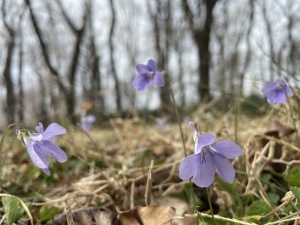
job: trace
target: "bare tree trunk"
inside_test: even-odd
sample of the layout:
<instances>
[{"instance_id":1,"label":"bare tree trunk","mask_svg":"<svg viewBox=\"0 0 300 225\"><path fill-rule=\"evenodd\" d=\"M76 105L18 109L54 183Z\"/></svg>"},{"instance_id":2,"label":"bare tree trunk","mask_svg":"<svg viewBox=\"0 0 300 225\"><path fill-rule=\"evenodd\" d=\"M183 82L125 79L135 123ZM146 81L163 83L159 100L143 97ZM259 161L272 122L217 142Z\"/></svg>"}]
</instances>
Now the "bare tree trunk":
<instances>
[{"instance_id":1,"label":"bare tree trunk","mask_svg":"<svg viewBox=\"0 0 300 225\"><path fill-rule=\"evenodd\" d=\"M91 51L92 69L91 84L93 93L92 94L92 101L95 102L95 110L96 108L97 112L101 112L104 113L105 109L104 98L103 99L102 86L102 80L100 72L100 61L101 63L100 57L97 52L97 50L95 40L95 36L92 24L93 20L92 7L93 9L92 1L89 8L89 13L88 13L90 16L89 20L90 34L90 45Z\"/></svg>"},{"instance_id":2,"label":"bare tree trunk","mask_svg":"<svg viewBox=\"0 0 300 225\"><path fill-rule=\"evenodd\" d=\"M243 69L240 76L240 89L241 93L243 93L244 87L245 74L247 69L250 64L251 60L251 50L250 37L253 25L254 19L254 0L250 0L249 3L250 8L249 19L249 26L246 34L247 46L247 53L243 68Z\"/></svg>"},{"instance_id":3,"label":"bare tree trunk","mask_svg":"<svg viewBox=\"0 0 300 225\"><path fill-rule=\"evenodd\" d=\"M210 40L211 28L213 21L213 10L217 0L206 0L205 7L206 5L206 16L204 25L203 30L200 31L200 39L198 39L198 43L199 49L198 47L200 62L200 72L199 74L200 82L198 82L198 93L200 94L202 103L203 102L207 102L211 99L210 92L210 63L211 55L209 47L210 45ZM197 38L197 35L193 37Z\"/></svg>"},{"instance_id":4,"label":"bare tree trunk","mask_svg":"<svg viewBox=\"0 0 300 225\"><path fill-rule=\"evenodd\" d=\"M92 69L92 78L91 80L92 84L92 88L93 92L92 99L95 103L96 108L98 112L100 112L104 113L105 109L104 100L102 90L102 81L100 71L100 57L95 54L97 53L94 53Z\"/></svg>"},{"instance_id":5,"label":"bare tree trunk","mask_svg":"<svg viewBox=\"0 0 300 225\"><path fill-rule=\"evenodd\" d=\"M18 94L18 102L19 100L18 108L18 113L17 111L18 117L18 121L21 123L23 123L24 119L24 109L25 111L24 104L24 98L23 83L23 79L22 81L23 75L23 38L22 29L20 29L20 34L19 53L19 68L18 85L19 89ZM20 24L22 20L21 18L20 22ZM21 17L22 19L22 16Z\"/></svg>"},{"instance_id":6,"label":"bare tree trunk","mask_svg":"<svg viewBox=\"0 0 300 225\"><path fill-rule=\"evenodd\" d=\"M295 75L297 70L295 65L296 65L298 59L297 58L296 50L297 48L296 44L293 38L293 33L292 35L294 25L295 23L295 19L292 15L288 15L288 24L287 28L288 32L288 43L290 43L290 47L289 54L288 64L290 68L290 72L293 76Z\"/></svg>"},{"instance_id":7,"label":"bare tree trunk","mask_svg":"<svg viewBox=\"0 0 300 225\"><path fill-rule=\"evenodd\" d=\"M178 74L179 90L181 94L180 99L180 105L183 107L181 108L185 108L186 104L185 93L184 78L183 73L184 73L183 69L182 54L183 53L181 45L179 40L177 40L175 44L175 50L178 56L177 62L179 69Z\"/></svg>"},{"instance_id":8,"label":"bare tree trunk","mask_svg":"<svg viewBox=\"0 0 300 225\"><path fill-rule=\"evenodd\" d=\"M63 8L62 3L58 0L57 0L63 15L69 27L72 31L74 35L76 38L69 68L67 75L69 83L69 89L67 92L66 96L67 106L67 110L68 114L71 118L72 123L75 124L76 122L75 113L74 115L75 110L75 106L76 104L75 99L76 93L75 89L76 73L79 60L80 56L80 47L82 43L85 30L88 16L89 6L86 6L85 11L83 14L83 21L82 25L79 29L75 27L75 26Z\"/></svg>"},{"instance_id":9,"label":"bare tree trunk","mask_svg":"<svg viewBox=\"0 0 300 225\"><path fill-rule=\"evenodd\" d=\"M46 89L45 85L44 80L41 74L38 75L39 83L39 94L40 92L39 101L39 113L38 117L39 121L43 123L44 124L48 124L49 120L48 115L47 105L46 102L47 102L46 98L47 94L46 93Z\"/></svg>"},{"instance_id":10,"label":"bare tree trunk","mask_svg":"<svg viewBox=\"0 0 300 225\"><path fill-rule=\"evenodd\" d=\"M272 26L268 18L266 8L266 2L264 1L261 3L263 4L262 8L264 21L266 26L267 31L267 35L269 46L269 54L270 59L269 66L271 77L271 79L275 79L274 78L273 64L275 61L274 44L272 34Z\"/></svg>"},{"instance_id":11,"label":"bare tree trunk","mask_svg":"<svg viewBox=\"0 0 300 225\"><path fill-rule=\"evenodd\" d=\"M227 76L227 72L226 68L227 62L226 64L225 49L225 36L227 32L228 34L228 2L229 1L225 0L223 2L223 8L221 13L222 13L224 20L223 18L223 22L220 26L221 26L221 32L217 33L216 38L219 45L219 49L218 56L219 54L218 62L217 62L219 66L218 69L218 78L217 83L218 81L218 87L220 87L220 92L222 96L225 96L225 94L228 88L228 83L226 78ZM223 107L228 104L224 101L221 102L222 106Z\"/></svg>"},{"instance_id":12,"label":"bare tree trunk","mask_svg":"<svg viewBox=\"0 0 300 225\"><path fill-rule=\"evenodd\" d=\"M10 124L15 122L14 116L15 114L15 100L14 85L12 80L11 67L13 57L13 53L15 46L14 41L15 43L15 35L16 34L12 33L7 44L7 54L6 61L3 74L4 76L4 82L6 89L6 110L7 123Z\"/></svg>"},{"instance_id":13,"label":"bare tree trunk","mask_svg":"<svg viewBox=\"0 0 300 225\"><path fill-rule=\"evenodd\" d=\"M51 63L49 51L48 47L45 42L42 36L42 33L38 25L37 20L38 20L34 14L31 5L31 0L25 0L26 3L29 9L30 15L34 29L36 33L39 40L39 42L41 46L42 54L44 58L44 60L51 74L57 82L60 89L63 93L65 95L67 94L67 90L62 81L61 77L56 69L56 68L53 67Z\"/></svg>"},{"instance_id":14,"label":"bare tree trunk","mask_svg":"<svg viewBox=\"0 0 300 225\"><path fill-rule=\"evenodd\" d=\"M158 63L158 69L163 69L167 70L168 62L169 54L168 56L169 51L169 47L171 36L171 7L170 0L161 2L160 0L156 0L156 5L153 11L151 7L149 1L147 1L148 10L150 14L154 29L155 42L155 46L156 52L158 56L157 65ZM174 111L171 103L169 87L166 85L160 89L161 110L166 113L170 113ZM166 84L172 81L168 73L166 76Z\"/></svg>"},{"instance_id":15,"label":"bare tree trunk","mask_svg":"<svg viewBox=\"0 0 300 225\"><path fill-rule=\"evenodd\" d=\"M43 40L42 32L38 25L36 16L34 14L32 9L30 0L25 0L27 5L29 8L31 18L33 25L41 46L42 54L44 58L46 64L51 74L57 83L60 89L64 96L65 103L67 108L67 113L70 118L72 123L74 124L76 123L74 111L75 111L75 85L77 66L80 56L80 47L83 40L84 33L87 19L87 6L83 15L83 20L81 28L76 28L66 13L62 6L61 1L57 0L57 2L61 10L63 16L66 22L73 33L75 37L75 42L73 52L70 58L71 58L67 74L68 84L64 84L62 78L57 69L55 69L51 62L50 57L50 53L47 45L44 39Z\"/></svg>"},{"instance_id":16,"label":"bare tree trunk","mask_svg":"<svg viewBox=\"0 0 300 225\"><path fill-rule=\"evenodd\" d=\"M114 54L114 47L113 40L115 27L116 19L115 10L113 2L115 0L110 0L111 16L111 24L109 36L109 40L110 56L111 71L114 79L115 85L115 92L117 110L119 113L122 112L121 93L120 86L118 78L115 67Z\"/></svg>"},{"instance_id":17,"label":"bare tree trunk","mask_svg":"<svg viewBox=\"0 0 300 225\"><path fill-rule=\"evenodd\" d=\"M164 47L159 53L160 57L159 57L161 61L163 66L162 68L164 68L168 70L169 52L170 41L172 36L172 32L171 21L172 17L171 10L171 4L170 0L167 0L162 7L164 16L164 21L162 21L164 24L164 30L161 32L164 32ZM174 112L173 109L170 96L170 91L168 85L165 85L161 90L160 95L161 102L162 106L161 108L163 112L170 113ZM166 82L171 84L169 85L172 85L172 78L171 78L169 73L168 72L166 79L166 80L170 80Z\"/></svg>"},{"instance_id":18,"label":"bare tree trunk","mask_svg":"<svg viewBox=\"0 0 300 225\"><path fill-rule=\"evenodd\" d=\"M14 85L12 79L12 67L13 55L15 47L15 39L16 35L14 30L10 26L7 22L6 20L5 1L4 2L3 0L1 10L2 8L2 14L4 25L8 32L9 36L7 43L6 60L3 73L5 88L6 86L6 107L5 111L6 113L7 123L10 124L15 122L15 118L14 117L16 112L16 108L15 106L16 100L14 90Z\"/></svg>"},{"instance_id":19,"label":"bare tree trunk","mask_svg":"<svg viewBox=\"0 0 300 225\"><path fill-rule=\"evenodd\" d=\"M210 39L211 29L213 22L213 10L216 4L217 0L204 0L202 6L199 5L197 15L194 15L189 5L187 0L182 0L182 6L185 13L185 16L190 25L191 30L193 37L198 49L199 64L199 68L198 73L199 71L198 93L201 98L201 102L207 102L211 99L210 92L210 63L211 55L209 46L210 44ZM203 13L202 7L205 7L205 16L203 26L198 26L194 21L194 19L201 20L201 10Z\"/></svg>"}]
</instances>

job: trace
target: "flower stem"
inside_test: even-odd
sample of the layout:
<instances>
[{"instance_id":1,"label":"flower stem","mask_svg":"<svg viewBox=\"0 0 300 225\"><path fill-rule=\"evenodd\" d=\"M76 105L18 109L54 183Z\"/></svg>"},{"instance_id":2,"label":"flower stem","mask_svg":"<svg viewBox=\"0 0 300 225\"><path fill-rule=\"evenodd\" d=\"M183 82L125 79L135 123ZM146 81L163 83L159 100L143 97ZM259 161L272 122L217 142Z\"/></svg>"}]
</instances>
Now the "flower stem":
<instances>
[{"instance_id":1,"label":"flower stem","mask_svg":"<svg viewBox=\"0 0 300 225\"><path fill-rule=\"evenodd\" d=\"M172 99L172 104L173 104L176 116L178 125L179 126L180 134L182 142L184 154L185 157L187 157L187 153L185 143L182 127L181 122L182 121L180 116L178 110L176 102L174 95L174 92L168 76L167 74L166 77L166 81L170 91L171 101Z\"/></svg>"},{"instance_id":2,"label":"flower stem","mask_svg":"<svg viewBox=\"0 0 300 225\"><path fill-rule=\"evenodd\" d=\"M209 191L209 187L205 188L206 190L207 197L208 199L209 207L211 212L212 220L213 225L215 225L215 221L214 216L213 209L210 196Z\"/></svg>"}]
</instances>

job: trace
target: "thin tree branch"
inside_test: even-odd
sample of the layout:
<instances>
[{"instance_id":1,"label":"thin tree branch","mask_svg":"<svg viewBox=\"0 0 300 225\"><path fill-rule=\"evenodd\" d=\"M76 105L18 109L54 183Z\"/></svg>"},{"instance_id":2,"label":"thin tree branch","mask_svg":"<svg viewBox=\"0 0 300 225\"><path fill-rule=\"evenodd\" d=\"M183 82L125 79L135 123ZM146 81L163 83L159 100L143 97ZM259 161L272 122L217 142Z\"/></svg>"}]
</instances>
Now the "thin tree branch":
<instances>
[{"instance_id":1,"label":"thin tree branch","mask_svg":"<svg viewBox=\"0 0 300 225\"><path fill-rule=\"evenodd\" d=\"M56 1L58 4L63 16L67 23L70 28L75 35L78 35L80 33L80 29L77 29L73 23L70 18L67 14L63 7L63 6L60 0L56 0Z\"/></svg>"},{"instance_id":2,"label":"thin tree branch","mask_svg":"<svg viewBox=\"0 0 300 225\"><path fill-rule=\"evenodd\" d=\"M26 3L29 9L30 15L34 29L36 33L41 46L42 54L44 58L45 62L47 66L50 71L51 75L54 77L58 84L61 91L66 95L67 91L66 87L63 84L61 80L60 74L58 72L51 63L48 47L45 42L42 36L42 33L37 22L37 19L32 9L31 2L30 0L25 0Z\"/></svg>"}]
</instances>

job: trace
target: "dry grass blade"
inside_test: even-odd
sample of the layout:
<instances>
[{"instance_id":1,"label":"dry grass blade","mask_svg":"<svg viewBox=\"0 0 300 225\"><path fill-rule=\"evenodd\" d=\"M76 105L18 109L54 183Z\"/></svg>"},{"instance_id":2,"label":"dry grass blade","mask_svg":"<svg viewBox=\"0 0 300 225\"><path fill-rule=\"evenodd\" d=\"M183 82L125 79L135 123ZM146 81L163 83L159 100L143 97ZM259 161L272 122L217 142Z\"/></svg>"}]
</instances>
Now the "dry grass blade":
<instances>
[{"instance_id":1,"label":"dry grass blade","mask_svg":"<svg viewBox=\"0 0 300 225\"><path fill-rule=\"evenodd\" d=\"M149 169L148 174L146 186L145 195L145 203L147 206L151 204L151 195L152 189L151 191L152 187L152 174L154 162L155 161L151 160L151 164Z\"/></svg>"},{"instance_id":2,"label":"dry grass blade","mask_svg":"<svg viewBox=\"0 0 300 225\"><path fill-rule=\"evenodd\" d=\"M249 222L244 221L232 218L233 219L224 217L218 215L214 215L214 218L217 220L225 221L230 222L232 222L236 224L247 225L256 225L255 223ZM175 217L178 218L183 218L188 217L192 218L196 218L199 216L196 214L186 214L182 217ZM201 212L201 217L212 218L212 216L210 214L202 213Z\"/></svg>"},{"instance_id":3,"label":"dry grass blade","mask_svg":"<svg viewBox=\"0 0 300 225\"><path fill-rule=\"evenodd\" d=\"M269 141L273 141L284 146L289 149L292 150L299 152L300 152L300 148L297 147L281 139L276 138L265 135L254 135L257 137L263 138L269 140Z\"/></svg>"},{"instance_id":4,"label":"dry grass blade","mask_svg":"<svg viewBox=\"0 0 300 225\"><path fill-rule=\"evenodd\" d=\"M67 225L75 225L72 214L71 208L67 200L66 200L65 204L66 203L65 211L64 209L66 217Z\"/></svg>"}]
</instances>

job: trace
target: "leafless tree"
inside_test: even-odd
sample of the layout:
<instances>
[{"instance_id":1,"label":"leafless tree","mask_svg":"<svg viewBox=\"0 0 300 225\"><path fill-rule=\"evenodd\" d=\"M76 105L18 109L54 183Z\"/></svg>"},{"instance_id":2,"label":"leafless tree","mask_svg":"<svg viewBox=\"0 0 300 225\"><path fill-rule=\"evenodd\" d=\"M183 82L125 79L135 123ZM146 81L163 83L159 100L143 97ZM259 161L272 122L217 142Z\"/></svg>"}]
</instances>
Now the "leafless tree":
<instances>
[{"instance_id":1,"label":"leafless tree","mask_svg":"<svg viewBox=\"0 0 300 225\"><path fill-rule=\"evenodd\" d=\"M109 0L110 4L111 14L111 23L109 37L109 42L110 56L111 72L114 79L115 85L115 93L116 101L117 111L120 112L122 111L121 94L120 86L119 81L115 67L116 66L115 64L114 53L115 53L113 40L114 38L115 27L116 21L116 15L114 3L114 0Z\"/></svg>"},{"instance_id":2,"label":"leafless tree","mask_svg":"<svg viewBox=\"0 0 300 225\"><path fill-rule=\"evenodd\" d=\"M252 56L251 33L253 28L254 20L254 1L248 1L248 4L242 4L239 2L231 2L230 0L226 0L219 3L219 7L217 12L220 16L216 19L213 28L213 34L212 32L214 49L213 56L213 67L212 71L213 75L212 79L217 82L215 86L219 87L221 95L227 94L235 96L238 93L243 94L245 76L251 64ZM233 10L234 7L244 9L237 11Z\"/></svg>"},{"instance_id":3,"label":"leafless tree","mask_svg":"<svg viewBox=\"0 0 300 225\"><path fill-rule=\"evenodd\" d=\"M253 28L254 16L254 0L249 0L249 9L250 7L249 14L249 21L247 25L248 27L246 33L247 52L246 55L244 62L244 65L242 66L242 70L240 74L239 80L239 87L241 91L241 93L243 93L244 87L245 78L245 74L251 62L251 57L252 49L250 41L251 37L251 33Z\"/></svg>"},{"instance_id":4,"label":"leafless tree","mask_svg":"<svg viewBox=\"0 0 300 225\"><path fill-rule=\"evenodd\" d=\"M80 56L80 47L82 43L85 30L86 26L88 7L85 5L81 27L77 28L74 23L66 12L63 6L59 0L56 1L58 4L61 11L63 17L66 23L73 34L75 40L73 45L73 49L72 53L70 57L70 62L68 66L66 77L67 77L67 83L63 83L63 76L53 64L51 60L51 57L48 44L46 42L39 24L38 23L38 19L33 10L31 4L31 0L26 0L26 3L29 9L32 23L40 44L44 60L49 70L51 75L55 80L64 96L65 101L67 108L67 112L73 123L77 122L74 114L75 108L75 93L76 95L75 84L78 64Z\"/></svg>"},{"instance_id":5,"label":"leafless tree","mask_svg":"<svg viewBox=\"0 0 300 225\"><path fill-rule=\"evenodd\" d=\"M154 40L156 53L158 57L157 64L158 62L158 68L163 70L168 71L169 52L170 48L172 23L171 25L171 4L170 0L165 1L157 0L151 2L155 5L153 7L148 0L147 2L148 10L150 14L151 21L153 25L154 35ZM171 79L169 76L172 75L167 72L165 77L166 81L166 86L162 87L160 92L161 106L161 110L168 113L172 112L173 109L171 104L170 95L168 84Z\"/></svg>"},{"instance_id":6,"label":"leafless tree","mask_svg":"<svg viewBox=\"0 0 300 225\"><path fill-rule=\"evenodd\" d=\"M295 73L296 74L299 67L297 68L299 57L298 45L296 44L300 41L296 39L294 34L293 33L296 28L297 30L296 24L300 21L298 20L297 22L297 16L293 13L293 9L295 1L293 0L288 2L286 8L282 7L283 14L286 16L287 22L286 26L287 32L287 37L286 42L282 43L282 47L278 53L278 58L281 59L281 58L284 53L284 49L288 46L288 51L287 55L288 59L286 63L286 69L290 75L295 77ZM279 67L282 67L282 63L281 63ZM276 62L280 63L281 60Z\"/></svg>"},{"instance_id":7,"label":"leafless tree","mask_svg":"<svg viewBox=\"0 0 300 225\"><path fill-rule=\"evenodd\" d=\"M90 27L90 41L91 61L92 74L91 79L91 91L92 96L91 100L95 103L96 110L102 112L104 112L105 105L104 104L104 99L102 91L102 78L100 72L100 67L101 59L96 47L96 43L94 31L92 24L93 21L92 4L90 4L89 13L90 17L89 21Z\"/></svg>"},{"instance_id":8,"label":"leafless tree","mask_svg":"<svg viewBox=\"0 0 300 225\"><path fill-rule=\"evenodd\" d=\"M24 11L20 14L19 33L19 63L18 68L19 66L18 83L19 90L18 93L18 103L19 101L17 113L19 122L21 122L21 124L24 120L24 105L25 107L24 100L24 96L23 77L23 54L24 56L23 49L23 44L22 23L25 10L22 10Z\"/></svg>"},{"instance_id":9,"label":"leafless tree","mask_svg":"<svg viewBox=\"0 0 300 225\"><path fill-rule=\"evenodd\" d=\"M198 87L198 93L201 98L201 102L206 102L210 100L211 96L210 91L210 63L211 57L210 46L210 42L211 30L213 22L213 11L216 4L218 0L205 0L193 2L191 3L187 0L182 0L182 6L186 20L189 22L194 41L196 46L198 50L199 66L198 74L199 78ZM192 3L196 5L191 6Z\"/></svg>"},{"instance_id":10,"label":"leafless tree","mask_svg":"<svg viewBox=\"0 0 300 225\"><path fill-rule=\"evenodd\" d=\"M17 33L16 28L16 23L20 23L17 21L20 17L13 18L17 15L7 15L7 9L6 5L7 1L3 0L1 5L2 15L3 22L8 34L6 49L6 59L3 74L4 82L6 89L6 103L5 110L7 119L7 123L10 124L15 122L16 104L16 100L15 85L12 78L13 74L12 70L13 64L14 53L15 53Z\"/></svg>"},{"instance_id":11,"label":"leafless tree","mask_svg":"<svg viewBox=\"0 0 300 225\"><path fill-rule=\"evenodd\" d=\"M271 79L275 79L274 78L273 64L275 63L275 54L273 37L272 30L272 25L269 20L267 12L267 8L266 3L265 1L262 1L262 9L263 17L266 28L266 32L268 40L269 48L269 59L270 57L269 63L269 67L271 75Z\"/></svg>"},{"instance_id":12,"label":"leafless tree","mask_svg":"<svg viewBox=\"0 0 300 225\"><path fill-rule=\"evenodd\" d=\"M81 72L81 83L83 88L83 92L82 97L84 101L88 101L93 103L93 107L91 110L95 113L103 113L105 108L104 103L104 98L102 88L102 75L100 69L101 61L100 54L96 45L96 38L93 24L94 20L94 16L93 7L94 1L91 0L88 10L89 10L88 15L85 41L83 45L84 46L81 54L84 55L82 64L83 69Z\"/></svg>"}]
</instances>

